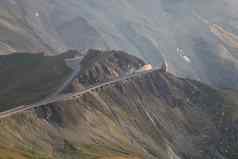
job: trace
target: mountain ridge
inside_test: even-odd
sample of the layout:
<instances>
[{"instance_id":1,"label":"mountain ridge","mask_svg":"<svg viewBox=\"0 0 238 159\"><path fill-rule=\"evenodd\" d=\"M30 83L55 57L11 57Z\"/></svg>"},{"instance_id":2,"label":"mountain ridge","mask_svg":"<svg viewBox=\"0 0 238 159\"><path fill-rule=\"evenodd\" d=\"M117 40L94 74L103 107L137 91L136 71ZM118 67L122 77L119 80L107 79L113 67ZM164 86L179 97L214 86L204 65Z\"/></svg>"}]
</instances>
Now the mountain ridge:
<instances>
[{"instance_id":1,"label":"mountain ridge","mask_svg":"<svg viewBox=\"0 0 238 159\"><path fill-rule=\"evenodd\" d=\"M170 159L174 157L182 159L192 158L199 159L210 159L215 157L219 159L236 159L237 137L237 105L236 92L231 96L229 91L224 92L195 81L176 77L169 73L159 71L155 71L148 74L126 81L122 81L110 86L86 94L76 99L54 103L11 116L0 120L1 129L0 132L0 149L5 151L1 157L8 156L16 158L7 152L13 149L19 156L24 155L26 159L30 159L35 157L50 158L81 158L85 159L100 158L107 158L111 159L118 158L126 159L137 158L141 159L146 158L155 158ZM101 52L98 56L96 60L89 61L92 66L88 71L84 72L86 78L90 84L97 83L91 76L87 76L88 72L95 73L95 67L103 69L104 75L117 77L112 74L108 73L107 69L114 70L110 65L116 61L108 56L108 52ZM132 58L129 56L122 54L123 58L118 58L119 62L125 62L124 58ZM72 89L80 83L80 79L78 76L78 82L72 86ZM141 62L133 58L137 66ZM92 51L92 54L98 52Z\"/></svg>"}]
</instances>

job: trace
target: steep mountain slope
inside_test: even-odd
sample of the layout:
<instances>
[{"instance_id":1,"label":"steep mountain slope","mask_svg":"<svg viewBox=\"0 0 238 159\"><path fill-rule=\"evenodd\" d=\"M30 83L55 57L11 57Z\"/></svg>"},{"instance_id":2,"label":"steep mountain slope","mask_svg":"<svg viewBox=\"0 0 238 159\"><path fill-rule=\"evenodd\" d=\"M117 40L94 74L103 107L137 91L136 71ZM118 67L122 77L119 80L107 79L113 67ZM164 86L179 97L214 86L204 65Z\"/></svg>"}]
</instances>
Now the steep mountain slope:
<instances>
[{"instance_id":1,"label":"steep mountain slope","mask_svg":"<svg viewBox=\"0 0 238 159\"><path fill-rule=\"evenodd\" d=\"M72 72L72 71L66 64L64 60L65 59L64 55L52 56L45 56L42 54L38 54L21 53L17 54L4 55L0 56L0 91L0 110L2 111L8 109L13 106L18 106L22 104L28 104L39 100L49 95L57 89Z\"/></svg>"},{"instance_id":2,"label":"steep mountain slope","mask_svg":"<svg viewBox=\"0 0 238 159\"><path fill-rule=\"evenodd\" d=\"M142 58L147 62L159 66L164 59L169 65L169 71L179 76L192 78L219 87L238 87L237 81L238 79L238 62L237 58L236 37L238 35L237 20L237 4L236 0L211 0L207 1L203 0L133 0L129 1L123 0L111 1L105 0L101 1L95 0L39 0L35 1L29 0L1 0L0 26L1 30L0 47L1 53L11 52L15 50L20 51L33 51L41 49L49 53L58 53L70 48L93 48L120 49ZM215 33L213 26L220 26L215 28ZM225 33L227 36L219 36Z\"/></svg>"},{"instance_id":3,"label":"steep mountain slope","mask_svg":"<svg viewBox=\"0 0 238 159\"><path fill-rule=\"evenodd\" d=\"M46 43L43 43L43 41L39 36L34 30L34 29L30 24L27 19L28 19L27 15L25 15L25 10L24 6L21 6L20 3L17 3L13 0L3 0L1 1L0 10L0 26L1 30L0 47L1 54L4 54L19 51L17 52L22 52L26 51L28 52L37 51L41 48L47 48L50 46L46 46Z\"/></svg>"},{"instance_id":4,"label":"steep mountain slope","mask_svg":"<svg viewBox=\"0 0 238 159\"><path fill-rule=\"evenodd\" d=\"M77 85L77 79L72 85L64 84L70 77L69 84L73 79L78 78L85 87L96 83L109 81L134 71L142 67L145 63L141 60L122 51L108 51L88 50L80 65L77 56L82 55L80 51L70 50L59 55L53 56L47 56L43 54L18 53L0 56L0 68L1 66L0 75L0 110L2 111L14 106L18 106L22 104L30 104L33 102L41 100L51 95L59 93L63 91L72 91L76 88L73 87L75 82ZM79 68L80 74L74 74L76 68ZM75 64L71 65L73 60ZM71 80L71 75L74 75ZM107 71L103 69L108 68ZM93 70L93 72L89 71Z\"/></svg>"},{"instance_id":5,"label":"steep mountain slope","mask_svg":"<svg viewBox=\"0 0 238 159\"><path fill-rule=\"evenodd\" d=\"M237 116L238 108L235 91L228 91L217 90L195 81L175 77L175 76L158 70L126 81L122 81L115 84L86 94L77 99L55 103L41 107L0 120L0 153L0 158L21 158L25 159L38 158L46 158L69 159L73 158L92 159L141 159L145 158L174 159L210 159L214 158L221 159L237 159L238 128L238 120ZM96 81L89 74L100 72L99 77L104 75L108 78L116 78L115 74L109 74L114 70L124 70L124 65L117 65L128 60L127 64L136 67L142 64L140 60L132 60L132 57L122 54L114 61L118 53L100 52L92 50L90 54L94 54L96 58L91 61L81 63L81 67L91 65L86 72L81 72L78 83L82 85L93 84L104 81L104 78L98 78L102 81ZM87 82L81 81L82 75ZM118 67L113 68L112 63ZM130 70L126 68L125 73Z\"/></svg>"}]
</instances>

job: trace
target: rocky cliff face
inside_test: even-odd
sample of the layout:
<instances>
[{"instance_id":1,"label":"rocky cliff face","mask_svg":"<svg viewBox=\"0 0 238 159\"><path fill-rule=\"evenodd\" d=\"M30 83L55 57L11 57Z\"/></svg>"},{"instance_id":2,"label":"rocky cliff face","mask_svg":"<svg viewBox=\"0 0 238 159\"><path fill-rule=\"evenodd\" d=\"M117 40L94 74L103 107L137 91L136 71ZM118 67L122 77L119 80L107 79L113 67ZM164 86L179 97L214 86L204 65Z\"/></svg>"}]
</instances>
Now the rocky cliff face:
<instances>
[{"instance_id":1,"label":"rocky cliff face","mask_svg":"<svg viewBox=\"0 0 238 159\"><path fill-rule=\"evenodd\" d=\"M86 94L77 99L69 101L55 103L27 111L1 120L0 141L0 153L0 157L5 158L7 157L28 159L36 157L43 158L74 158L91 159L95 158L104 159L138 159L149 158L153 159L157 158L164 159L210 159L214 158L223 159L237 159L237 154L238 138L237 133L238 111L237 106L236 92L216 90L198 82L190 80L178 78L171 74L158 71L153 72L108 86ZM108 59L118 54L109 55L108 53L97 55L97 51L93 51L97 59L83 65L91 65L87 71L81 72L83 76L88 78L89 82L82 81L82 84L92 84L88 72L97 72L94 68L100 68L100 73L104 74L108 79L111 66L117 66L117 69L124 70L118 66L121 62L130 61L135 61L126 65L140 65L144 63L139 60L130 60L129 56L123 56L114 63ZM80 84L81 78L78 79Z\"/></svg>"},{"instance_id":2,"label":"rocky cliff face","mask_svg":"<svg viewBox=\"0 0 238 159\"><path fill-rule=\"evenodd\" d=\"M138 70L144 66L145 62L142 60L133 56L129 55L126 53L122 51L105 51L93 50L89 50L84 58L81 62L80 67L81 67L81 71L79 76L78 79L83 85L87 86L112 80L116 78L124 76L132 73Z\"/></svg>"}]
</instances>

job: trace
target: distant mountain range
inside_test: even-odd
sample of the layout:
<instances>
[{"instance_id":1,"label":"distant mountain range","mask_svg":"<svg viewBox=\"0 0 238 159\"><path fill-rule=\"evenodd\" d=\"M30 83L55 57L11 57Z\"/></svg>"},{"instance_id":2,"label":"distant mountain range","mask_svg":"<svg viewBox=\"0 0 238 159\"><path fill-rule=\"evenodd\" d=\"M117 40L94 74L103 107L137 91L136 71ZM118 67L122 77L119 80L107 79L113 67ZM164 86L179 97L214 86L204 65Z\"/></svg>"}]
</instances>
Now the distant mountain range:
<instances>
[{"instance_id":1,"label":"distant mountain range","mask_svg":"<svg viewBox=\"0 0 238 159\"><path fill-rule=\"evenodd\" d=\"M169 71L179 76L196 79L217 87L233 87L238 88L238 14L237 8L238 4L236 0L142 0L132 0L128 1L124 0L111 1L107 0L36 0L1 0L0 5L0 53L4 54L16 51L21 52L25 51L30 52L47 52L50 54L56 54L72 48L78 49L87 48L95 48L123 50L144 59L147 63L151 63L158 66L165 60L168 64Z\"/></svg>"}]
</instances>

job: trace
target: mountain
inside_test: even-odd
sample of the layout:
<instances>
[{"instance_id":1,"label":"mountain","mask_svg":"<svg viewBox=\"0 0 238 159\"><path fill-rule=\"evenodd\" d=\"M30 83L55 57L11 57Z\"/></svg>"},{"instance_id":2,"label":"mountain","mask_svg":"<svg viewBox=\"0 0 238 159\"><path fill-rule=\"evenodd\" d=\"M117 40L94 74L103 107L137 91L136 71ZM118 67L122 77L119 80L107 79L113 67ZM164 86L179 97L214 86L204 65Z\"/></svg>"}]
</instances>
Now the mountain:
<instances>
[{"instance_id":1,"label":"mountain","mask_svg":"<svg viewBox=\"0 0 238 159\"><path fill-rule=\"evenodd\" d=\"M72 48L75 49L95 48L123 50L132 54L156 66L160 66L163 60L167 62L169 71L178 76L182 77L195 79L216 87L223 88L238 88L238 64L237 53L238 33L237 0L211 0L207 1L203 0L130 0L132 1L119 0L115 1L81 0L41 0L34 1L30 0L1 0L0 5L0 46L1 54L13 52L39 52L40 49L49 54L56 54Z\"/></svg>"},{"instance_id":2,"label":"mountain","mask_svg":"<svg viewBox=\"0 0 238 159\"><path fill-rule=\"evenodd\" d=\"M84 86L89 86L104 82L110 81L120 76L124 76L140 68L145 64L144 61L121 51L101 51L92 49L87 51L87 53L81 62L78 57L82 56L81 52L75 50L71 50L55 56L44 55L43 53L39 54L23 53L16 53L8 55L0 55L0 65L1 69L0 74L0 112L24 104L30 104L51 96L56 95L62 92L75 91L73 85L69 85L76 76ZM104 70L104 68L112 68L110 69Z\"/></svg>"},{"instance_id":3,"label":"mountain","mask_svg":"<svg viewBox=\"0 0 238 159\"><path fill-rule=\"evenodd\" d=\"M72 71L67 65L64 60L65 59L64 55L52 56L44 56L43 54L39 54L19 53L20 54L0 55L0 69L1 67L0 76L0 102L1 106L0 109L1 111L6 110L14 106L18 106L22 104L28 104L39 100L49 95L56 90L61 83L63 83L72 72Z\"/></svg>"},{"instance_id":4,"label":"mountain","mask_svg":"<svg viewBox=\"0 0 238 159\"><path fill-rule=\"evenodd\" d=\"M214 158L219 159L237 159L238 127L238 103L237 98L238 92L231 90L227 90L215 89L196 81L177 77L169 73L160 70L156 70L139 76L134 77L128 80L120 81L105 87L91 91L75 99L64 101L60 101L23 112L4 118L0 119L0 158L25 159L33 159L37 158L46 159L73 159L77 158L86 159L164 159L210 159ZM89 52L80 63L82 70L67 89L67 91L74 91L92 86L93 85L127 75L144 65L142 60L119 51L108 51L90 50Z\"/></svg>"}]
</instances>

